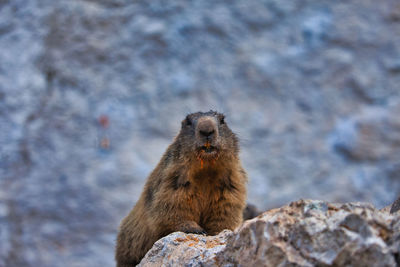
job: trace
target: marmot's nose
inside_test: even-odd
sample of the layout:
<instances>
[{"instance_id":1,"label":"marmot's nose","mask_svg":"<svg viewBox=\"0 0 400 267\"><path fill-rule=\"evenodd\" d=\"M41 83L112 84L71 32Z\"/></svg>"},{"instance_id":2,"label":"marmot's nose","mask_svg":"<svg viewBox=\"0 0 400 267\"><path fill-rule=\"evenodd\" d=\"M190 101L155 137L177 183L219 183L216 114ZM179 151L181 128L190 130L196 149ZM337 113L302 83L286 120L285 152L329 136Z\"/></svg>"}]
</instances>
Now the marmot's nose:
<instances>
[{"instance_id":1,"label":"marmot's nose","mask_svg":"<svg viewBox=\"0 0 400 267\"><path fill-rule=\"evenodd\" d=\"M206 137L212 137L212 136L215 132L215 130L213 122L210 120L206 120L199 122L198 126L198 130L200 135Z\"/></svg>"},{"instance_id":2,"label":"marmot's nose","mask_svg":"<svg viewBox=\"0 0 400 267\"><path fill-rule=\"evenodd\" d=\"M209 137L214 134L215 131L213 130L208 130L206 131L200 130L200 134L206 137Z\"/></svg>"}]
</instances>

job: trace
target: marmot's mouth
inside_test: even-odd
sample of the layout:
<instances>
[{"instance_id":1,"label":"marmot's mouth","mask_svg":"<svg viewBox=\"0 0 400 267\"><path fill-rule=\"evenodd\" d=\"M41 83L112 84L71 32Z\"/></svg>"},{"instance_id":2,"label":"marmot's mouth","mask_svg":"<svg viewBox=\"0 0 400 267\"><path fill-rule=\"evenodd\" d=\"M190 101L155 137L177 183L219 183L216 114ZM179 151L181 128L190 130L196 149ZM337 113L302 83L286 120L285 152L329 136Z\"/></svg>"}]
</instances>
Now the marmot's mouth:
<instances>
[{"instance_id":1,"label":"marmot's mouth","mask_svg":"<svg viewBox=\"0 0 400 267\"><path fill-rule=\"evenodd\" d=\"M206 153L210 153L217 152L217 148L213 146L207 145L209 146L204 145L206 146L201 146L199 150L200 150L200 152Z\"/></svg>"},{"instance_id":2,"label":"marmot's mouth","mask_svg":"<svg viewBox=\"0 0 400 267\"><path fill-rule=\"evenodd\" d=\"M219 149L215 146L210 145L212 144L207 143L206 144L197 148L198 158L204 160L213 160L217 158L218 156Z\"/></svg>"}]
</instances>

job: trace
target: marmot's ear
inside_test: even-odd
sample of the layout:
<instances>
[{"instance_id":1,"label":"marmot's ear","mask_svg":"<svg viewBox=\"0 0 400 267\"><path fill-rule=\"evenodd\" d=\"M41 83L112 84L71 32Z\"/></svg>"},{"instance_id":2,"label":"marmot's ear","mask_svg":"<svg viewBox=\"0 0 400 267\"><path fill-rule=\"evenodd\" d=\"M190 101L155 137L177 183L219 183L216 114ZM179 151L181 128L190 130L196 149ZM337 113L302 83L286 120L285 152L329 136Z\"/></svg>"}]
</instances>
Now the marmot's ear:
<instances>
[{"instance_id":1,"label":"marmot's ear","mask_svg":"<svg viewBox=\"0 0 400 267\"><path fill-rule=\"evenodd\" d=\"M190 126L192 125L192 121L189 114L188 116L187 114L186 118L182 121L182 127L185 126Z\"/></svg>"},{"instance_id":2,"label":"marmot's ear","mask_svg":"<svg viewBox=\"0 0 400 267\"><path fill-rule=\"evenodd\" d=\"M221 124L225 124L225 115L221 114L219 117L219 123Z\"/></svg>"}]
</instances>

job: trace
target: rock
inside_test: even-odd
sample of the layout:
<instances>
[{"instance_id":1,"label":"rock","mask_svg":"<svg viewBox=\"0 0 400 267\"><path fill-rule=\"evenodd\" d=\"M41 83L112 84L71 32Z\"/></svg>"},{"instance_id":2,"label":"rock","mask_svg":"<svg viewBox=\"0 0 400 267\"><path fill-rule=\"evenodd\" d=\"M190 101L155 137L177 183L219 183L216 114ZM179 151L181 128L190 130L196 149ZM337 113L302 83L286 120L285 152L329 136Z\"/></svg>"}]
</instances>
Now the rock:
<instances>
[{"instance_id":1,"label":"rock","mask_svg":"<svg viewBox=\"0 0 400 267\"><path fill-rule=\"evenodd\" d=\"M244 224L233 232L226 230L215 236L203 236L180 233L173 233L157 241L138 266L173 266L177 263L183 266L397 266L400 240L400 230L399 215L392 216L387 212L379 211L369 204L363 203L331 203L313 200L300 200L283 207L265 212L259 217L244 222Z\"/></svg>"},{"instance_id":2,"label":"rock","mask_svg":"<svg viewBox=\"0 0 400 267\"><path fill-rule=\"evenodd\" d=\"M392 205L390 209L390 213L394 213L400 210L400 196Z\"/></svg>"},{"instance_id":3,"label":"rock","mask_svg":"<svg viewBox=\"0 0 400 267\"><path fill-rule=\"evenodd\" d=\"M232 231L225 230L216 236L208 236L192 234L187 234L180 232L173 233L161 239L154 244L152 248L138 266L175 266L183 264L187 266L199 266L201 263L205 266L213 266L217 260L215 256L225 248L228 237L232 235Z\"/></svg>"}]
</instances>

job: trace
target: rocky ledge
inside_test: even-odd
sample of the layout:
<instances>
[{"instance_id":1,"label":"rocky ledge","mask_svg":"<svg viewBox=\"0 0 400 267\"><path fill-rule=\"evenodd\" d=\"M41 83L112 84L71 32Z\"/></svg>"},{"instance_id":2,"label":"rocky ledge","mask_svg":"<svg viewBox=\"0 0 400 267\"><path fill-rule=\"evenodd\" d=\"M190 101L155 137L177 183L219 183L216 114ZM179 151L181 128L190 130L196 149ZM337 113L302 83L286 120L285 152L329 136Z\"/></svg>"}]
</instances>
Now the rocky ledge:
<instances>
[{"instance_id":1,"label":"rocky ledge","mask_svg":"<svg viewBox=\"0 0 400 267\"><path fill-rule=\"evenodd\" d=\"M379 210L366 203L348 203L342 204L311 200L299 200L281 208L270 210L251 220L245 221L243 225L234 231L225 230L216 236L206 236L176 232L169 235L157 241L141 262L139 266L174 266L178 264L182 266L398 266L400 262L400 227L399 212L390 215L387 209Z\"/></svg>"}]
</instances>

